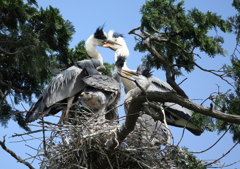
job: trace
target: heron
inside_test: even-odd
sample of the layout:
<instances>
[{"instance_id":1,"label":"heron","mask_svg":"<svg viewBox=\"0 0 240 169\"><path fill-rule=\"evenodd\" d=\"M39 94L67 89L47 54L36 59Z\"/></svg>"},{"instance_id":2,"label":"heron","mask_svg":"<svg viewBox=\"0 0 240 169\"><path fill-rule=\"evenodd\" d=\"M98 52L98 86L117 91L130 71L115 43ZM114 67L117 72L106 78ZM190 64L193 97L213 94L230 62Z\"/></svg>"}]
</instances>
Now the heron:
<instances>
[{"instance_id":1,"label":"heron","mask_svg":"<svg viewBox=\"0 0 240 169\"><path fill-rule=\"evenodd\" d=\"M118 117L118 110L116 107L120 100L121 90L120 82L121 82L118 72L121 72L122 67L125 61L125 57L119 56L118 56L116 61L115 64L115 68L114 72L113 77L105 76L100 74L96 72L96 74L89 76L86 77L82 79L86 86L84 90L81 94L80 101L83 105L91 109L93 113L97 113L101 117L98 119L102 120L105 118L109 120L117 119ZM108 114L104 112L109 111Z\"/></svg>"},{"instance_id":2,"label":"heron","mask_svg":"<svg viewBox=\"0 0 240 169\"><path fill-rule=\"evenodd\" d=\"M126 76L130 78L122 78L121 80L124 86L125 91L126 93L137 87L135 82L129 79L133 79L142 80L141 84L145 85L149 85L146 88L147 91L170 92L175 92L173 88L168 84L160 79L157 78L151 75L150 71L144 71L144 70L140 68L137 70L132 70L127 67L126 62L125 63L122 69L122 73L126 75ZM190 119L192 115L192 111L177 104L168 102L164 102L166 103L159 103L166 112L166 120L168 124L174 126L188 129L189 131L195 135L199 135L203 132L202 128L199 127L192 123L191 119ZM116 56L121 55L126 57L126 59L129 55L129 51L125 41L122 35L111 30L108 34L108 39L117 43L118 43L118 45L109 43L104 44L103 47L106 47L111 49L115 51L114 57L115 55L115 60L116 60ZM149 111L148 107L147 107L143 105L143 109L146 111Z\"/></svg>"},{"instance_id":3,"label":"heron","mask_svg":"<svg viewBox=\"0 0 240 169\"><path fill-rule=\"evenodd\" d=\"M68 117L69 110L73 103L76 102L79 95L85 87L84 81L83 83L82 78L86 77L92 71L96 70L100 71L106 69L103 65L103 59L100 53L96 49L97 46L103 46L104 42L107 41L107 35L103 30L104 26L101 26L96 29L95 33L88 38L86 42L86 50L89 56L94 59L86 61L78 62L78 64L83 66L87 70L82 72L82 69L77 66L72 66L67 69L63 71L58 73L54 79L53 79L40 97L37 102L32 105L26 116L25 120L28 124L28 122L32 122L36 120L41 117L48 115L53 115L57 113L62 110L62 114L59 123Z\"/></svg>"}]
</instances>

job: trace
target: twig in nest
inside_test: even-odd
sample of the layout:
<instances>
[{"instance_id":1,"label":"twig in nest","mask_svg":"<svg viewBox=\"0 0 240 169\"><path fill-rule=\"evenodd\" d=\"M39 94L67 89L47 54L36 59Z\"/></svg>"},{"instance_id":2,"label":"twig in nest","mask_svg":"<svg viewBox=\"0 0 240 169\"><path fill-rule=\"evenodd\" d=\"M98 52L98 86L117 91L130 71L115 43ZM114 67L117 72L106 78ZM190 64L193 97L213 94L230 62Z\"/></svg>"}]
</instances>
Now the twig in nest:
<instances>
[{"instance_id":1,"label":"twig in nest","mask_svg":"<svg viewBox=\"0 0 240 169\"><path fill-rule=\"evenodd\" d=\"M19 136L28 135L33 133L42 132L42 128L41 130L37 130L26 133L20 134L19 134L14 133L16 134L11 136L11 137L15 137Z\"/></svg>"},{"instance_id":2,"label":"twig in nest","mask_svg":"<svg viewBox=\"0 0 240 169\"><path fill-rule=\"evenodd\" d=\"M115 136L115 138L114 138L117 144L114 148L115 150L119 145L119 143L117 139L117 135L116 131L113 131L113 132Z\"/></svg>"}]
</instances>

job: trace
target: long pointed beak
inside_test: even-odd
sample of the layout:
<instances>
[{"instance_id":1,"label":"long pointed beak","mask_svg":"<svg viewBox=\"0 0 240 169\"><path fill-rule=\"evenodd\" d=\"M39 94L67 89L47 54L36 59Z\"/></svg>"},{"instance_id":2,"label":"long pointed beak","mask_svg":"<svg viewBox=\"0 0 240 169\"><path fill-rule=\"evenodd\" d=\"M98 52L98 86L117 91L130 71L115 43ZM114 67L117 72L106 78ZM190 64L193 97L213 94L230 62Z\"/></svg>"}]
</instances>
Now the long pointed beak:
<instances>
[{"instance_id":1,"label":"long pointed beak","mask_svg":"<svg viewBox=\"0 0 240 169\"><path fill-rule=\"evenodd\" d=\"M122 70L122 73L129 76L133 76L136 75L134 76L138 75L136 73L132 71L130 72L131 71Z\"/></svg>"},{"instance_id":2,"label":"long pointed beak","mask_svg":"<svg viewBox=\"0 0 240 169\"><path fill-rule=\"evenodd\" d=\"M132 76L132 74L122 70L122 73L129 76Z\"/></svg>"},{"instance_id":3,"label":"long pointed beak","mask_svg":"<svg viewBox=\"0 0 240 169\"><path fill-rule=\"evenodd\" d=\"M117 45L122 46L120 44L111 40L107 40L102 43L104 43L103 47L109 47L111 45Z\"/></svg>"},{"instance_id":4,"label":"long pointed beak","mask_svg":"<svg viewBox=\"0 0 240 169\"><path fill-rule=\"evenodd\" d=\"M119 45L121 44L115 42L111 40L107 40L102 43L104 43L103 47L108 48L109 48L115 51L121 46L123 45Z\"/></svg>"}]
</instances>

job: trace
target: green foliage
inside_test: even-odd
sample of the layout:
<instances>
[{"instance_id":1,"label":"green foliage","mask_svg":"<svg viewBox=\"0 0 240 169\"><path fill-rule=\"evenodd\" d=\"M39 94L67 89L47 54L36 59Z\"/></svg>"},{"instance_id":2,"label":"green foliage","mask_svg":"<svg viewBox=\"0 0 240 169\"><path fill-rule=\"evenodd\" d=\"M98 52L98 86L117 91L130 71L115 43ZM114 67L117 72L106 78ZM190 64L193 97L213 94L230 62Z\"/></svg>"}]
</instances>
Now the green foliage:
<instances>
[{"instance_id":1,"label":"green foliage","mask_svg":"<svg viewBox=\"0 0 240 169\"><path fill-rule=\"evenodd\" d=\"M0 116L1 126L6 127L7 127L7 125L8 121L12 118L11 117L10 113L12 109L11 108L5 101L2 101L2 104L0 106L0 112L1 110Z\"/></svg>"},{"instance_id":2,"label":"green foliage","mask_svg":"<svg viewBox=\"0 0 240 169\"><path fill-rule=\"evenodd\" d=\"M48 69L48 67L63 70L75 64L76 61L90 58L85 49L85 41L80 41L78 45L71 49L69 47L69 43L75 30L71 22L62 18L59 10L50 6L46 9L38 8L36 0L28 0L26 4L24 4L23 0L4 0L0 2L0 57L0 89L1 97L0 101L1 105L0 114L0 123L6 128L8 120L12 119L18 122L19 125L26 130L29 130L23 119L24 114L16 113L14 106L23 102L30 104L32 104L33 93L38 97L42 91L52 78L52 75ZM107 68L105 74L111 75L112 66L108 64L104 64ZM11 103L4 101L10 97L12 101Z\"/></svg>"},{"instance_id":3,"label":"green foliage","mask_svg":"<svg viewBox=\"0 0 240 169\"><path fill-rule=\"evenodd\" d=\"M174 162L178 168L196 169L206 169L206 167L205 166L201 164L199 160L197 160L195 156L188 152L187 148L181 148L174 146L172 146L169 150L170 155L169 155L173 160L174 158Z\"/></svg>"},{"instance_id":4,"label":"green foliage","mask_svg":"<svg viewBox=\"0 0 240 169\"><path fill-rule=\"evenodd\" d=\"M187 11L184 7L184 1L177 2L174 0L152 0L150 1L146 1L146 4L142 6L140 12L142 13L141 26L149 33L159 38L161 40L152 41L152 44L160 55L170 64L176 64L172 70L173 74L181 75L181 68L184 68L187 72L191 72L194 68L194 55L193 53L195 49L199 49L207 54L211 57L215 57L217 55L223 55L226 53L220 45L224 42L222 37L216 36L217 37L208 36L209 31L219 29L225 32L229 30L229 26L226 21L221 19L221 17L214 13L210 12L204 13L195 8ZM156 58L149 54L143 58L143 62L149 67L163 68L161 62ZM137 39L138 41L137 45L135 46L135 50L139 50L141 52L146 51L146 48L143 44L144 41L141 39Z\"/></svg>"},{"instance_id":5,"label":"green foliage","mask_svg":"<svg viewBox=\"0 0 240 169\"><path fill-rule=\"evenodd\" d=\"M224 65L224 70L227 76L232 79L234 80L234 91L232 90L228 90L227 92L223 93L218 93L214 96L212 95L211 99L214 104L212 108L213 109L221 111L223 113L234 115L240 115L240 91L239 93L240 85L240 60L236 57L232 57L231 61L232 65ZM208 116L203 115L196 113L194 113L192 117L193 121L199 126L204 126L205 129L209 131L213 131L217 130L219 132L217 133L225 132L227 129L232 135L233 141L236 142L240 142L240 129L239 125L230 123L220 120L212 118ZM211 107L209 110L210 114L211 113Z\"/></svg>"},{"instance_id":6,"label":"green foliage","mask_svg":"<svg viewBox=\"0 0 240 169\"><path fill-rule=\"evenodd\" d=\"M0 120L1 126L6 128L9 120L11 119L17 122L21 128L22 128L27 131L30 131L30 129L26 124L24 120L23 114L21 112L20 114L18 110L13 111L9 104L6 103L6 101L3 101L1 105L0 103Z\"/></svg>"},{"instance_id":7,"label":"green foliage","mask_svg":"<svg viewBox=\"0 0 240 169\"><path fill-rule=\"evenodd\" d=\"M12 112L17 112L17 110L12 110L14 106L23 102L31 104L33 95L39 96L47 83L51 80L52 75L48 71L47 67L60 68L66 68L75 63L75 61L88 57L84 48L84 42L80 42L78 46L74 49L68 49L69 43L75 30L70 21L65 21L60 14L59 10L50 6L46 9L36 8L37 4L35 0L29 0L25 5L23 0L4 0L0 2L0 57L0 89L1 97L0 102L1 106L0 117L0 123L6 127L9 119L17 121L20 126L28 131L23 119L23 114ZM8 103L5 99L13 101Z\"/></svg>"},{"instance_id":8,"label":"green foliage","mask_svg":"<svg viewBox=\"0 0 240 169\"><path fill-rule=\"evenodd\" d=\"M239 16L240 9L240 5L239 0L233 0L232 6L235 7L235 8L238 12L239 13L235 15L228 18L229 27L232 29L230 30L236 34L236 39L239 43L240 39L240 31L239 33L240 27L240 14Z\"/></svg>"},{"instance_id":9,"label":"green foliage","mask_svg":"<svg viewBox=\"0 0 240 169\"><path fill-rule=\"evenodd\" d=\"M225 65L224 68L225 72L226 72L228 77L233 79L235 81L234 86L234 91L229 90L228 92L218 94L213 101L215 104L214 108L228 114L235 115L240 115L240 91L239 93L240 85L240 60L237 58L233 56L231 60L232 65ZM240 142L240 129L239 125L228 123L221 120L216 120L216 127L219 133L220 132L227 130L228 127L230 132L231 133L232 133L234 143L235 141Z\"/></svg>"},{"instance_id":10,"label":"green foliage","mask_svg":"<svg viewBox=\"0 0 240 169\"><path fill-rule=\"evenodd\" d=\"M106 69L102 74L105 75L112 77L113 74L112 73L114 69L114 65L112 65L108 63L104 63L104 65Z\"/></svg>"},{"instance_id":11,"label":"green foliage","mask_svg":"<svg viewBox=\"0 0 240 169\"><path fill-rule=\"evenodd\" d=\"M204 130L209 131L215 131L215 125L211 117L197 113L193 113L193 116L192 114L191 119L196 126L201 126Z\"/></svg>"}]
</instances>

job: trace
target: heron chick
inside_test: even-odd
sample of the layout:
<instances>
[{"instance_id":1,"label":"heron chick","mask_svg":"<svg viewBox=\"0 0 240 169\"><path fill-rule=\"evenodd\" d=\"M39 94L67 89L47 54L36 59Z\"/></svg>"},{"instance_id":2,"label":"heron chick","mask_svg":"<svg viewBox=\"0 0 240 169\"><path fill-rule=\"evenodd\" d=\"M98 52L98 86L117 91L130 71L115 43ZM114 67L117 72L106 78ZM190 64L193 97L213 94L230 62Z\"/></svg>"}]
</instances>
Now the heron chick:
<instances>
[{"instance_id":1,"label":"heron chick","mask_svg":"<svg viewBox=\"0 0 240 169\"><path fill-rule=\"evenodd\" d=\"M80 100L83 105L91 109L93 113L98 113L99 116L100 114L100 119L103 119L104 117L105 112L109 110L105 117L106 119L110 120L118 118L118 110L116 107L120 100L121 91L120 82L120 78L118 72L121 72L122 67L125 61L125 57L123 57L119 56L115 64L115 69L112 79L111 77L98 74L93 75L83 78L83 82L84 82L86 86L84 90L81 94Z\"/></svg>"}]
</instances>

